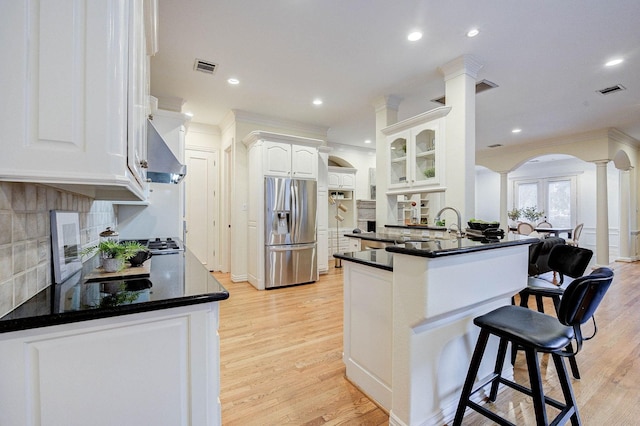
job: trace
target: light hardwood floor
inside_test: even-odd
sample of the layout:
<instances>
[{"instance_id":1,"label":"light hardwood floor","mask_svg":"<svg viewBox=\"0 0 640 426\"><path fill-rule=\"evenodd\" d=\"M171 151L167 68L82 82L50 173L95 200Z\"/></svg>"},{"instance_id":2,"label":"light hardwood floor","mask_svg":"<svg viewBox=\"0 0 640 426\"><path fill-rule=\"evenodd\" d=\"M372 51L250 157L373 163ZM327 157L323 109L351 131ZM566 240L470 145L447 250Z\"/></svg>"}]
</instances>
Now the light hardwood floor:
<instances>
[{"instance_id":1,"label":"light hardwood floor","mask_svg":"<svg viewBox=\"0 0 640 426\"><path fill-rule=\"evenodd\" d=\"M248 283L231 283L228 274L214 274L230 292L230 299L221 302L220 316L222 421L224 425L388 425L388 415L345 379L342 359L342 270L331 268L329 273L313 284L258 292ZM614 282L596 314L599 330L595 339L586 342L583 350L577 357L583 379L572 381L584 425L635 425L640 423L640 262L630 264L616 263L611 266L617 272ZM535 425L530 399L506 388L492 408L519 424ZM543 377L546 392L560 399L555 371L551 362L547 368L548 357L543 356ZM515 368L516 380L528 384L523 355L518 355ZM464 425L487 425L491 422L476 413L466 415ZM546 311L552 312L550 304Z\"/></svg>"}]
</instances>

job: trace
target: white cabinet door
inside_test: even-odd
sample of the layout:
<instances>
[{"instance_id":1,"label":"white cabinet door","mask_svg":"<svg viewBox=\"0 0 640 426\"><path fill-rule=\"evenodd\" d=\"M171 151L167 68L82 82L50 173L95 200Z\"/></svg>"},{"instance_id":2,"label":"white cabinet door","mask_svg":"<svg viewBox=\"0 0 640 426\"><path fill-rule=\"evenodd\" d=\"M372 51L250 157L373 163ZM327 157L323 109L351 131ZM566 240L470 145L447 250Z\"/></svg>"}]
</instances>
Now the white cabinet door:
<instances>
[{"instance_id":1,"label":"white cabinet door","mask_svg":"<svg viewBox=\"0 0 640 426\"><path fill-rule=\"evenodd\" d=\"M329 172L328 175L328 187L334 189L340 188L340 186L341 178L340 173L333 172Z\"/></svg>"},{"instance_id":2,"label":"white cabinet door","mask_svg":"<svg viewBox=\"0 0 640 426\"><path fill-rule=\"evenodd\" d=\"M218 302L175 308L15 332L3 333L0 337L0 356L3 361L0 368L3 384L0 388L0 409L3 425L21 426L34 425L94 425L98 426L119 425L220 425L218 307ZM97 411L97 405L106 409Z\"/></svg>"},{"instance_id":3,"label":"white cabinet door","mask_svg":"<svg viewBox=\"0 0 640 426\"><path fill-rule=\"evenodd\" d=\"M263 149L264 157L264 174L272 176L290 177L291 173L291 152L292 148L290 144L265 141Z\"/></svg>"},{"instance_id":4,"label":"white cabinet door","mask_svg":"<svg viewBox=\"0 0 640 426\"><path fill-rule=\"evenodd\" d=\"M3 101L11 105L15 114L1 114L0 123L6 142L0 160L1 178L55 184L96 198L132 200L145 198L144 178L137 180L134 175L144 175L134 167L133 173L127 162L129 142L136 144L145 138L137 131L128 132L128 122L141 114L135 111L128 117L129 71L141 57L139 50L129 55L130 40L137 47L140 40L132 31L138 29L143 0L124 2L118 0L90 1L48 0L34 3L10 2L4 5L0 25L13 36L0 38L0 55L13 59L0 72L4 88ZM140 73L136 91L143 90L148 86ZM135 147L142 154L142 147Z\"/></svg>"},{"instance_id":5,"label":"white cabinet door","mask_svg":"<svg viewBox=\"0 0 640 426\"><path fill-rule=\"evenodd\" d=\"M311 147L299 145L292 145L292 155L291 160L292 176L296 178L300 178L313 179L317 178L318 162L318 151L316 147Z\"/></svg>"},{"instance_id":6,"label":"white cabinet door","mask_svg":"<svg viewBox=\"0 0 640 426\"><path fill-rule=\"evenodd\" d=\"M343 173L341 177L342 179L341 185L342 189L349 190L355 190L355 174L353 173Z\"/></svg>"},{"instance_id":7,"label":"white cabinet door","mask_svg":"<svg viewBox=\"0 0 640 426\"><path fill-rule=\"evenodd\" d=\"M128 147L127 164L134 178L140 186L144 186L146 181L147 151L147 125L149 89L148 81L150 80L149 69L149 60L146 50L145 27L145 17L143 11L143 2L138 0L131 2L132 14L130 24L129 51L129 60L130 66L128 82Z\"/></svg>"},{"instance_id":8,"label":"white cabinet door","mask_svg":"<svg viewBox=\"0 0 640 426\"><path fill-rule=\"evenodd\" d=\"M349 169L345 171L341 170L340 171L340 167L332 167L328 174L328 183L329 189L339 189L351 191L355 191L356 184L355 177L356 169Z\"/></svg>"},{"instance_id":9,"label":"white cabinet door","mask_svg":"<svg viewBox=\"0 0 640 426\"><path fill-rule=\"evenodd\" d=\"M414 194L421 190L432 191L437 187L445 185L444 178L444 161L445 145L444 118L450 110L449 106L435 109L387 127L381 131L387 136L387 146L389 158L389 189L391 193L403 193L400 191L410 189Z\"/></svg>"},{"instance_id":10,"label":"white cabinet door","mask_svg":"<svg viewBox=\"0 0 640 426\"><path fill-rule=\"evenodd\" d=\"M316 147L312 147L276 142L264 141L264 174L272 176L288 177L308 179L315 179L317 176L318 164L318 155Z\"/></svg>"},{"instance_id":11,"label":"white cabinet door","mask_svg":"<svg viewBox=\"0 0 640 426\"><path fill-rule=\"evenodd\" d=\"M317 235L317 246L318 268L318 273L325 273L328 271L329 267L328 238L328 230L318 230Z\"/></svg>"}]
</instances>

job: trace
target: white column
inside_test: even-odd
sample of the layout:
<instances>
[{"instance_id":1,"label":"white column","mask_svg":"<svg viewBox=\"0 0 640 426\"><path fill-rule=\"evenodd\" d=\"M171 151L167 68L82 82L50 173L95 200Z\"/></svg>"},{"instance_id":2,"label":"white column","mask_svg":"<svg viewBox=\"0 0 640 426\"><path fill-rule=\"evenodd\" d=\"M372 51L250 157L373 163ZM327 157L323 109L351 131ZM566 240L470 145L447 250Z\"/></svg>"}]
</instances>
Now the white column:
<instances>
[{"instance_id":1,"label":"white column","mask_svg":"<svg viewBox=\"0 0 640 426\"><path fill-rule=\"evenodd\" d=\"M500 228L504 230L507 234L509 231L508 218L507 214L508 210L507 204L508 190L508 172L500 172Z\"/></svg>"},{"instance_id":2,"label":"white column","mask_svg":"<svg viewBox=\"0 0 640 426\"><path fill-rule=\"evenodd\" d=\"M620 196L620 219L619 242L619 260L626 261L632 261L630 253L630 200L631 196L630 189L630 174L629 170L622 170L619 172L620 178L620 186L619 190Z\"/></svg>"},{"instance_id":3,"label":"white column","mask_svg":"<svg viewBox=\"0 0 640 426\"><path fill-rule=\"evenodd\" d=\"M596 166L596 229L596 264L600 266L605 266L609 264L609 234L608 211L607 173L607 165L609 160L595 162Z\"/></svg>"},{"instance_id":4,"label":"white column","mask_svg":"<svg viewBox=\"0 0 640 426\"><path fill-rule=\"evenodd\" d=\"M380 130L397 122L398 108L402 98L391 95L378 98L374 103L376 118L376 229L384 229L384 225L392 223L397 211L397 202L393 202L396 197L387 197L390 164L389 153L387 147L386 137Z\"/></svg>"},{"instance_id":5,"label":"white column","mask_svg":"<svg viewBox=\"0 0 640 426\"><path fill-rule=\"evenodd\" d=\"M447 188L445 195L445 205L457 208L461 213L464 221L475 216L475 85L478 71L482 68L482 64L470 55L464 55L457 58L441 67L445 82L446 105L453 108L446 118L446 127L445 184Z\"/></svg>"}]
</instances>

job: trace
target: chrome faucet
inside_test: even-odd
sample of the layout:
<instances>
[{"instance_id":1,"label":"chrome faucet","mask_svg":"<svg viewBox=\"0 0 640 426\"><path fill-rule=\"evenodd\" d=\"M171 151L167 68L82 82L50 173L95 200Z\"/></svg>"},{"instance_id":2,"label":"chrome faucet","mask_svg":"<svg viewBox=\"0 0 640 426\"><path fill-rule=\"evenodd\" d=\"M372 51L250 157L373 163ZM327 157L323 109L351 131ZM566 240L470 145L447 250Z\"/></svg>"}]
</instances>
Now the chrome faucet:
<instances>
[{"instance_id":1,"label":"chrome faucet","mask_svg":"<svg viewBox=\"0 0 640 426\"><path fill-rule=\"evenodd\" d=\"M457 218L457 236L462 236L461 220L461 216L460 212L456 209L452 207L444 207L436 214L435 221L436 223L441 220L441 214L446 210L450 210L454 212L456 214ZM451 231L451 226L449 229L450 233Z\"/></svg>"}]
</instances>

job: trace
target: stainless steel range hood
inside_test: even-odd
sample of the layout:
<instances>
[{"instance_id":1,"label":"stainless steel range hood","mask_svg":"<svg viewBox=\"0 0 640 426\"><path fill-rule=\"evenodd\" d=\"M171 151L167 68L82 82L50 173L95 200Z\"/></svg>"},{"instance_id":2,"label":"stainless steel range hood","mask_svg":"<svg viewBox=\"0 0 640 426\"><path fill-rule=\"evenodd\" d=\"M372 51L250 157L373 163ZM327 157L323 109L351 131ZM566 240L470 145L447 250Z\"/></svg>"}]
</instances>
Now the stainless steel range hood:
<instances>
[{"instance_id":1,"label":"stainless steel range hood","mask_svg":"<svg viewBox=\"0 0 640 426\"><path fill-rule=\"evenodd\" d=\"M183 179L186 174L186 165L181 164L168 146L166 142L155 127L151 120L147 119L147 158L148 160L147 179L152 182L163 183L178 183Z\"/></svg>"}]
</instances>

